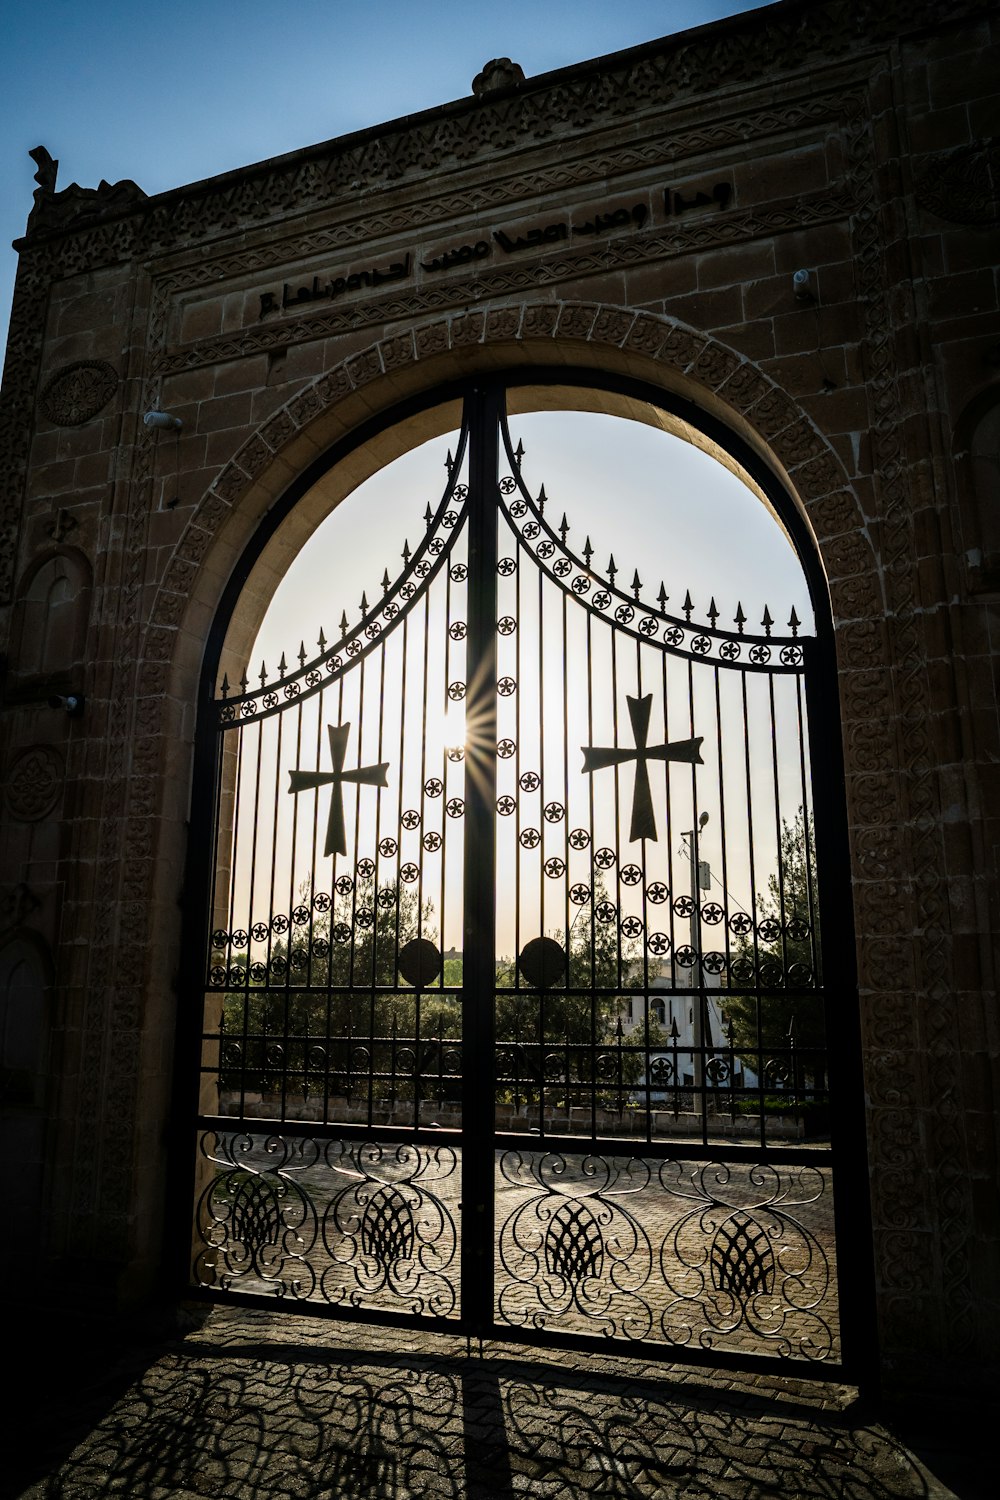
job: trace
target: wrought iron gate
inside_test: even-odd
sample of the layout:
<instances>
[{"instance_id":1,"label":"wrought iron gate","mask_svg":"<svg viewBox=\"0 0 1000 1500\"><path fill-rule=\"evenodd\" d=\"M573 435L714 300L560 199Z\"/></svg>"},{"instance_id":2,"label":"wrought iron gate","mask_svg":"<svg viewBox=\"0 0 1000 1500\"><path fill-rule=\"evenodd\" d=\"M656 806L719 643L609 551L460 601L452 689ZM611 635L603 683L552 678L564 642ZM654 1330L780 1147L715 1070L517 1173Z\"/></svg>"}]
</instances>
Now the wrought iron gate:
<instances>
[{"instance_id":1,"label":"wrought iron gate","mask_svg":"<svg viewBox=\"0 0 1000 1500\"><path fill-rule=\"evenodd\" d=\"M256 685L223 681L211 709L215 796L211 941L205 970L191 1282L215 1295L279 1297L315 1308L434 1323L481 1334L618 1346L743 1363L773 1358L843 1369L835 1253L829 1084L806 693L813 641L769 618L723 627L714 602L700 621L689 596L675 609L658 578L619 583L613 559L605 570L526 484L497 389L471 392L444 494L400 573L340 636Z\"/></svg>"}]
</instances>

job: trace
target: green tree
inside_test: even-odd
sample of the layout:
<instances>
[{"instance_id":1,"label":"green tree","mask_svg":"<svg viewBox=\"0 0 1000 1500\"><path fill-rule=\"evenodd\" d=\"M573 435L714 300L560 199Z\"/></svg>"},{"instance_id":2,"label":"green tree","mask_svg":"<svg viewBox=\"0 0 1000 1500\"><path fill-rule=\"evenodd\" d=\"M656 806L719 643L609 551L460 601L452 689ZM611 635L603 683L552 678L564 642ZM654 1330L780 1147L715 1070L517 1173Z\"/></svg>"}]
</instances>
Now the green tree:
<instances>
[{"instance_id":1,"label":"green tree","mask_svg":"<svg viewBox=\"0 0 1000 1500\"><path fill-rule=\"evenodd\" d=\"M538 1103L538 1088L547 1076L546 1101L554 1105L587 1102L595 1078L601 1085L601 1103L611 1103L641 1078L645 1058L639 1046L630 1046L621 1028L622 991L634 988L642 951L640 940L623 936L618 919L599 921L597 912L610 901L602 876L598 874L590 901L581 911L567 934L559 929L550 935L568 957L564 971L555 983L541 990L517 981L517 959L505 959L497 968L496 1037L501 1056L516 1056L525 1087L500 1090L501 1101ZM655 1026L651 1039L658 1042Z\"/></svg>"},{"instance_id":2,"label":"green tree","mask_svg":"<svg viewBox=\"0 0 1000 1500\"><path fill-rule=\"evenodd\" d=\"M736 956L730 969L731 992L722 1003L732 1027L734 1049L767 1088L824 1087L826 1034L822 991L821 944L813 816L800 809L791 821L783 820L777 869L768 878L766 889L755 899L756 929L747 918L748 931L738 935Z\"/></svg>"},{"instance_id":3,"label":"green tree","mask_svg":"<svg viewBox=\"0 0 1000 1500\"><path fill-rule=\"evenodd\" d=\"M375 887L374 872L344 881L331 899L314 899L309 885L300 888L298 902L282 931L250 950L244 960L247 989L227 992L223 1003L220 1088L303 1095L322 1087L326 1092L351 1092L349 1080L363 1070L363 1051L377 1038L413 1040L419 1003L414 992L405 993L396 972L397 952L418 935L435 941L432 904L421 905L410 887L397 881ZM422 1036L458 1035L456 1006L439 993L428 1000L419 1017Z\"/></svg>"}]
</instances>

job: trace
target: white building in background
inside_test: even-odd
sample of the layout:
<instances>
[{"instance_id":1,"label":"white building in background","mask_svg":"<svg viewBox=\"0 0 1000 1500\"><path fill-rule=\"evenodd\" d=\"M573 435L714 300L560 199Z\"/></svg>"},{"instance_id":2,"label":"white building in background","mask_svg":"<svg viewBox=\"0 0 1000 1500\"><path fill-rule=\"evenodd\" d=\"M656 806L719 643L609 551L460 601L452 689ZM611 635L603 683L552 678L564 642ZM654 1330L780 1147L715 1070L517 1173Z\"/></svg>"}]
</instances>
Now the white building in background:
<instances>
[{"instance_id":1,"label":"white building in background","mask_svg":"<svg viewBox=\"0 0 1000 1500\"><path fill-rule=\"evenodd\" d=\"M675 1081L671 1070L669 1083L660 1088L652 1088L649 1097L651 1102L667 1099L675 1086L691 1087L696 1084L697 1054L700 1039L696 1012L697 994L683 988L692 983L690 969L679 969L675 978L672 963L662 963L660 976L650 980L648 991L620 997L620 1009L623 1036L628 1039L644 1031L647 1005L650 1024L658 1026L666 1035L668 1043L664 1050L653 1053L652 1081L658 1083L656 1061L672 1064L676 1055L678 1077ZM716 1083L721 1088L732 1086L728 1070L730 1062L735 1070L735 1087L754 1089L758 1083L756 1073L746 1067L738 1054L730 1055L724 994L705 993L721 989L721 976L706 974L702 977L703 1009L702 1024L708 1087Z\"/></svg>"}]
</instances>

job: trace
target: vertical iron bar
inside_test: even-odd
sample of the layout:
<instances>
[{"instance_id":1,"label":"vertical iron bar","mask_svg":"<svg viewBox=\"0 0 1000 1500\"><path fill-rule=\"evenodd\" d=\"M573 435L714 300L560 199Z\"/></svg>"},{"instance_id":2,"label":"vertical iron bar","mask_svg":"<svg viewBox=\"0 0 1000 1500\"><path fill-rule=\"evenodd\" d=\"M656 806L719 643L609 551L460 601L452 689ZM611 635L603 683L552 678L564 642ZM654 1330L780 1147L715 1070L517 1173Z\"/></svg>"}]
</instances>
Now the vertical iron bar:
<instances>
[{"instance_id":1,"label":"vertical iron bar","mask_svg":"<svg viewBox=\"0 0 1000 1500\"><path fill-rule=\"evenodd\" d=\"M425 786L427 779L427 733L429 684L430 606L430 593L425 588L423 600L423 652L420 789L418 811L421 849L427 800ZM422 986L418 983L415 987L414 1016L414 1041L413 1128L420 1128L422 1103L422 1058L421 1037L422 1015ZM445 867L448 850L448 837L444 819L442 819L441 909L441 933L443 954ZM422 906L418 914L418 937L424 938Z\"/></svg>"},{"instance_id":2,"label":"vertical iron bar","mask_svg":"<svg viewBox=\"0 0 1000 1500\"><path fill-rule=\"evenodd\" d=\"M498 449L501 394L497 387L475 388L468 397L470 439L468 568L468 679L466 808L463 928L463 1030L465 1035L463 1090L463 1239L461 1269L462 1312L466 1328L482 1337L493 1319L494 1123L495 1075L494 1038L495 992L495 946L496 684L497 522Z\"/></svg>"},{"instance_id":3,"label":"vertical iron bar","mask_svg":"<svg viewBox=\"0 0 1000 1500\"><path fill-rule=\"evenodd\" d=\"M537 773L539 777L538 832L541 841L534 852L537 859L539 936L545 935L545 907L546 903L545 880L544 808L546 792L545 783L545 752L544 715L545 693L544 664L544 571L537 567L538 726ZM539 1020L539 1034L541 1058L539 1105L539 1134L544 1141L546 1108L550 1105L548 1077L544 1056L549 1043L547 1032L552 1011L548 984L544 982L538 988ZM525 557L530 555L525 547Z\"/></svg>"},{"instance_id":4,"label":"vertical iron bar","mask_svg":"<svg viewBox=\"0 0 1000 1500\"><path fill-rule=\"evenodd\" d=\"M590 1003L590 1042L588 1066L590 1089L590 1137L596 1139L597 1132L597 1018L598 1012L596 966L596 867L595 862L597 835L595 825L595 777L591 775L588 779L588 796L591 861L590 898L588 905L589 943L590 966L588 983ZM587 744L594 745L593 643L592 616L589 610L585 614L586 626L587 689Z\"/></svg>"},{"instance_id":5,"label":"vertical iron bar","mask_svg":"<svg viewBox=\"0 0 1000 1500\"><path fill-rule=\"evenodd\" d=\"M569 893L571 880L570 869L571 850L569 840L571 822L569 784L568 648L567 596L563 592L561 603L561 643L563 732L563 784L562 801L564 809L562 846L565 869L563 879L563 903L566 963L564 986L566 997L564 1008L567 1031L571 1006L575 1006L575 1000L570 997L573 980L571 969L571 923ZM572 1131L572 1100L577 1096L570 1089L571 1055L567 1050L567 1130ZM581 1075L579 1050L577 1052L577 1082Z\"/></svg>"},{"instance_id":6,"label":"vertical iron bar","mask_svg":"<svg viewBox=\"0 0 1000 1500\"><path fill-rule=\"evenodd\" d=\"M749 714L747 691L747 673L743 670L741 674L747 817L749 890L752 922L753 987L756 1024L757 1083L759 1142L762 1149L766 1146L764 1056L759 975L759 946L757 928L757 899L754 845L753 800Z\"/></svg>"},{"instance_id":7,"label":"vertical iron bar","mask_svg":"<svg viewBox=\"0 0 1000 1500\"><path fill-rule=\"evenodd\" d=\"M845 1368L866 1394L877 1389L879 1368L870 1200L864 1188L869 1175L862 1067L862 1043L851 895L851 867L844 798L834 790L845 786L837 678L832 630L818 640L803 642L812 787L821 793L813 798L820 931L828 937L820 959L823 964L834 1169L832 1173L842 1356ZM837 999L836 1027L831 1027L831 996ZM850 1190L850 1213L844 1212Z\"/></svg>"}]
</instances>

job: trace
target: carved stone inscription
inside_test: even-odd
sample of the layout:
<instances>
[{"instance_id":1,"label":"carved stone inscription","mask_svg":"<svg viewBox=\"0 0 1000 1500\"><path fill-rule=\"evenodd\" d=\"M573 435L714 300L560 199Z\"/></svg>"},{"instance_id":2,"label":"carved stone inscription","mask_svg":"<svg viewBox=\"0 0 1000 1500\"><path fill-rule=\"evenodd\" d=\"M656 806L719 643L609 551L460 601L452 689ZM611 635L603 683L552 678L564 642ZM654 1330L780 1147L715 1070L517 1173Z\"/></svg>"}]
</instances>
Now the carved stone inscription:
<instances>
[{"instance_id":1,"label":"carved stone inscription","mask_svg":"<svg viewBox=\"0 0 1000 1500\"><path fill-rule=\"evenodd\" d=\"M513 228L498 227L491 230L489 238L442 249L423 259L418 252L407 251L403 258L384 265L325 276L317 274L297 285L285 282L280 293L274 289L260 292L259 320L272 314L300 309L316 301L335 300L348 293L410 279L418 262L424 273L437 273L481 261L493 256L494 245L506 256L527 251L544 251L547 247L579 237L603 236L625 229L640 230L651 216L646 202L638 202L591 213L578 224L565 217L539 225ZM678 216L690 210L727 209L734 194L731 181L716 183L710 190L692 189L686 195L667 187L663 193L664 217Z\"/></svg>"}]
</instances>

